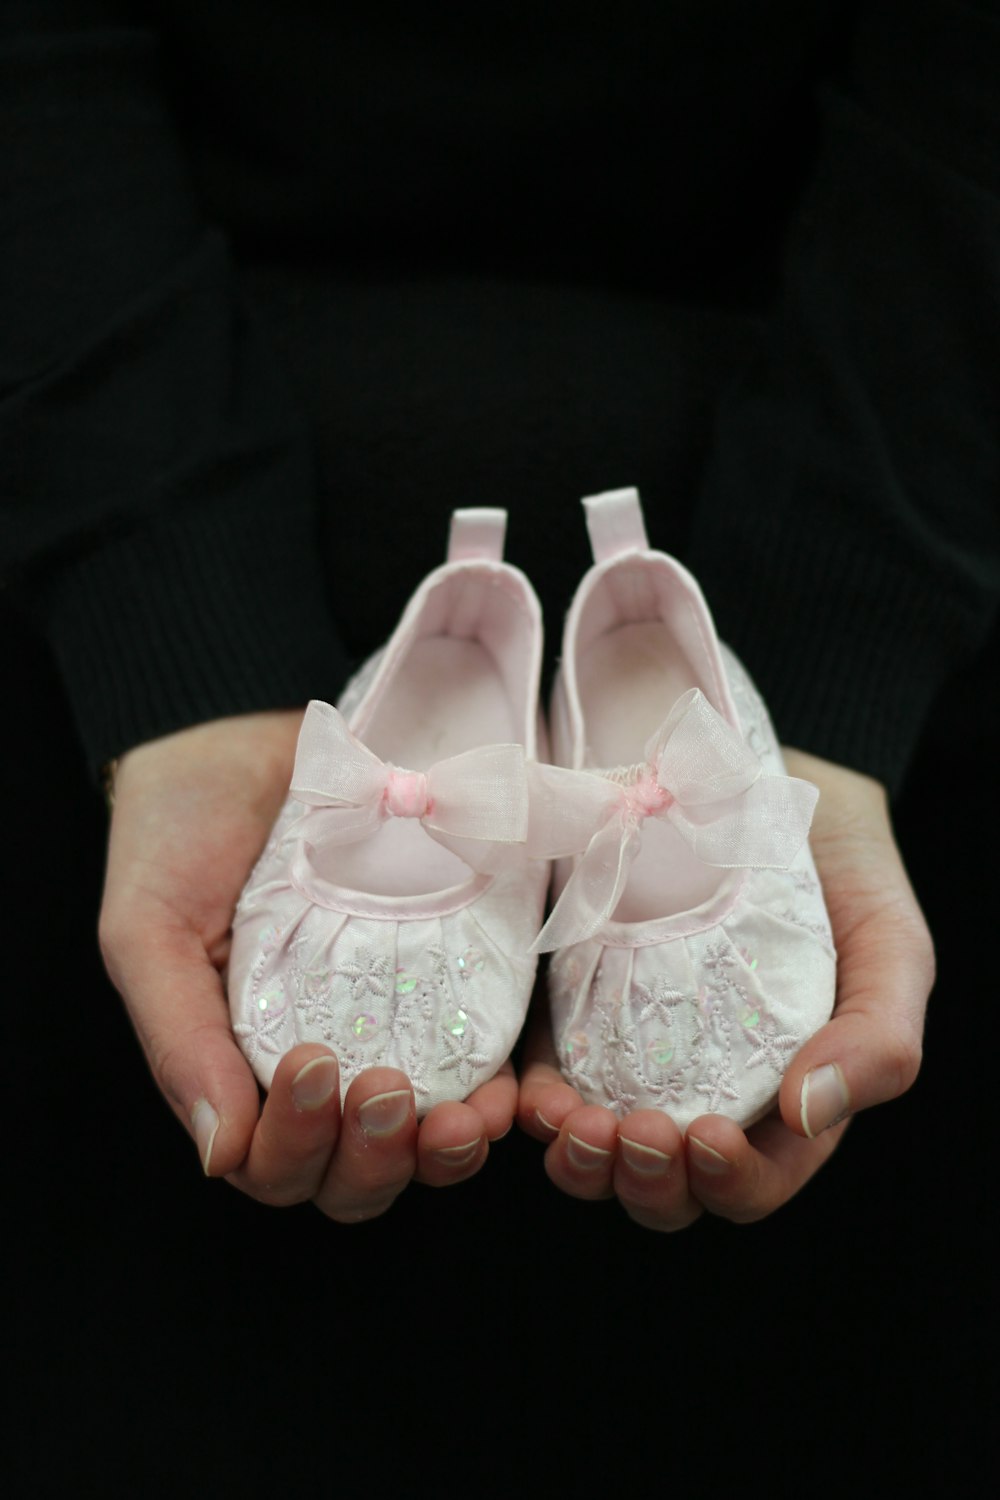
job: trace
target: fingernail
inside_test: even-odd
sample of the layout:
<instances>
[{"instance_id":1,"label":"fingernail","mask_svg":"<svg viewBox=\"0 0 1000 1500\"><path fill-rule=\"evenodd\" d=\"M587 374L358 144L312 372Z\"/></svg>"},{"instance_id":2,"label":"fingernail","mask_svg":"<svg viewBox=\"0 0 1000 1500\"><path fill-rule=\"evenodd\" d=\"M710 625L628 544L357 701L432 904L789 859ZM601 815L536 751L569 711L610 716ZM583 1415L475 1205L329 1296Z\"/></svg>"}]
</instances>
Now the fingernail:
<instances>
[{"instance_id":1,"label":"fingernail","mask_svg":"<svg viewBox=\"0 0 1000 1500\"><path fill-rule=\"evenodd\" d=\"M570 1133L568 1135L567 1153L569 1160L577 1167L584 1170L592 1170L602 1166L610 1159L612 1152L592 1145L581 1140Z\"/></svg>"},{"instance_id":2,"label":"fingernail","mask_svg":"<svg viewBox=\"0 0 1000 1500\"><path fill-rule=\"evenodd\" d=\"M672 1157L656 1149L620 1136L619 1145L623 1159L632 1170L643 1176L655 1176L662 1175L668 1170Z\"/></svg>"},{"instance_id":3,"label":"fingernail","mask_svg":"<svg viewBox=\"0 0 1000 1500\"><path fill-rule=\"evenodd\" d=\"M843 1120L851 1111L850 1098L844 1076L838 1064L832 1063L817 1068L807 1073L803 1081L800 1099L800 1118L806 1136L810 1139Z\"/></svg>"},{"instance_id":4,"label":"fingernail","mask_svg":"<svg viewBox=\"0 0 1000 1500\"><path fill-rule=\"evenodd\" d=\"M535 1113L537 1121L541 1125L543 1129L550 1131L556 1137L559 1133L559 1128L553 1124L542 1115L541 1111L536 1109Z\"/></svg>"},{"instance_id":5,"label":"fingernail","mask_svg":"<svg viewBox=\"0 0 1000 1500\"><path fill-rule=\"evenodd\" d=\"M294 1107L301 1112L314 1111L326 1103L336 1090L339 1079L338 1061L332 1056L320 1056L305 1064L292 1081L291 1091Z\"/></svg>"},{"instance_id":6,"label":"fingernail","mask_svg":"<svg viewBox=\"0 0 1000 1500\"><path fill-rule=\"evenodd\" d=\"M388 1137L401 1129L409 1117L411 1097L409 1090L398 1090L374 1096L361 1105L358 1110L358 1118L364 1132L371 1137L380 1138Z\"/></svg>"},{"instance_id":7,"label":"fingernail","mask_svg":"<svg viewBox=\"0 0 1000 1500\"><path fill-rule=\"evenodd\" d=\"M192 1128L203 1170L207 1177L210 1172L211 1156L215 1138L219 1127L219 1117L207 1099L203 1098L197 1101L192 1111L191 1120Z\"/></svg>"},{"instance_id":8,"label":"fingernail","mask_svg":"<svg viewBox=\"0 0 1000 1500\"><path fill-rule=\"evenodd\" d=\"M466 1165L473 1160L480 1150L482 1138L478 1137L473 1141L464 1145L438 1149L433 1153L434 1157L443 1164L452 1168L458 1168Z\"/></svg>"},{"instance_id":9,"label":"fingernail","mask_svg":"<svg viewBox=\"0 0 1000 1500\"><path fill-rule=\"evenodd\" d=\"M688 1136L689 1145L694 1148L692 1155L693 1162L699 1170L710 1175L721 1175L731 1169L732 1163L720 1153L697 1138Z\"/></svg>"}]
</instances>

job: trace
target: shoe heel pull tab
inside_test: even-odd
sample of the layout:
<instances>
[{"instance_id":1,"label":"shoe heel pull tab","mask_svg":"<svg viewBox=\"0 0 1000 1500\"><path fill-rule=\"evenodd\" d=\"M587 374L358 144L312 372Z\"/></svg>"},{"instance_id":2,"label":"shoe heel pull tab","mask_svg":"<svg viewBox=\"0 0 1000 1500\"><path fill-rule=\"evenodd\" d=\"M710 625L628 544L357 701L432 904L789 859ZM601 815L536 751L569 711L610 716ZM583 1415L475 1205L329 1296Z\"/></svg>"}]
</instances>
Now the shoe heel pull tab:
<instances>
[{"instance_id":1,"label":"shoe heel pull tab","mask_svg":"<svg viewBox=\"0 0 1000 1500\"><path fill-rule=\"evenodd\" d=\"M508 512L503 508L480 507L454 510L451 519L447 555L448 562L481 559L500 561L503 557Z\"/></svg>"},{"instance_id":2,"label":"shoe heel pull tab","mask_svg":"<svg viewBox=\"0 0 1000 1500\"><path fill-rule=\"evenodd\" d=\"M648 551L649 547L638 490L632 487L602 493L582 499L594 560L599 563L629 551Z\"/></svg>"}]
</instances>

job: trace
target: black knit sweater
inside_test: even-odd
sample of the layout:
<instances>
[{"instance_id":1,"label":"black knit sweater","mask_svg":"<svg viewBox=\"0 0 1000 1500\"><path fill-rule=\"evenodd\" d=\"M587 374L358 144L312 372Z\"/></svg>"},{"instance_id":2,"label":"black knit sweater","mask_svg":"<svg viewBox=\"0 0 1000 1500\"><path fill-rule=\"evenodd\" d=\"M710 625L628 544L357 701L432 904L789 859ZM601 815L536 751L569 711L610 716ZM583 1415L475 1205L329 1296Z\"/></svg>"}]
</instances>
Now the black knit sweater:
<instances>
[{"instance_id":1,"label":"black knit sweater","mask_svg":"<svg viewBox=\"0 0 1000 1500\"><path fill-rule=\"evenodd\" d=\"M576 495L639 481L653 544L680 551L699 577L721 627L769 699L782 739L898 784L936 689L985 638L1000 590L1000 13L987 1L620 0L617 5L366 6L353 20L320 0L9 0L0 13L0 489L5 597L36 620L54 647L92 766L144 739L208 717L335 695L353 659L379 643L422 573L439 559L446 512L459 503L507 504L513 559L528 568L554 627L585 561Z\"/></svg>"}]
</instances>

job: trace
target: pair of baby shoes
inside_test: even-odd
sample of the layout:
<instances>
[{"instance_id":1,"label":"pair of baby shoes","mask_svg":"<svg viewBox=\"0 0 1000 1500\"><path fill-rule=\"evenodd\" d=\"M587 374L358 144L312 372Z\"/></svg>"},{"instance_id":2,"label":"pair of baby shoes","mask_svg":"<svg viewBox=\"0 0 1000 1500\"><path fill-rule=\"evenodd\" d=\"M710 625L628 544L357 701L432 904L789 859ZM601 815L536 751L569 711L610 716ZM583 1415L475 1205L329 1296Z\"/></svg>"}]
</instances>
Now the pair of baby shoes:
<instances>
[{"instance_id":1,"label":"pair of baby shoes","mask_svg":"<svg viewBox=\"0 0 1000 1500\"><path fill-rule=\"evenodd\" d=\"M506 1061L524 1021L539 953L549 950L553 1032L563 1071L586 1102L607 1105L620 1115L641 1107L660 1107L684 1129L697 1115L719 1111L747 1125L770 1107L790 1058L830 1015L836 966L829 925L806 839L817 792L786 774L766 711L741 665L718 640L700 589L678 562L648 547L637 492L623 489L584 501L595 560L571 606L552 706L552 762L538 705L543 636L539 603L525 575L502 560L506 513L483 508L453 515L447 562L421 584L390 640L349 685L337 708L313 701L303 721L289 796L236 909L228 984L235 1031L260 1081L268 1087L280 1057L300 1041L321 1041L337 1052L343 1088L365 1067L398 1066L413 1083L419 1115L446 1099L464 1099ZM554 859L556 904L541 925Z\"/></svg>"}]
</instances>

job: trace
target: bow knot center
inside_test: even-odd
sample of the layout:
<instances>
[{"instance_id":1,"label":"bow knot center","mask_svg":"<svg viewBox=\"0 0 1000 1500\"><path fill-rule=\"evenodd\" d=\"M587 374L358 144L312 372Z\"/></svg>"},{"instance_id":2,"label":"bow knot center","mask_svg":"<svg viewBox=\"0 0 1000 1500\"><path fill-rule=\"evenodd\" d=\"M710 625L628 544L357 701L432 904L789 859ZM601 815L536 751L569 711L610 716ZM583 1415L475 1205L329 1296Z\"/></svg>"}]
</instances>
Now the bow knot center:
<instances>
[{"instance_id":1,"label":"bow knot center","mask_svg":"<svg viewBox=\"0 0 1000 1500\"><path fill-rule=\"evenodd\" d=\"M427 786L427 776L423 772L402 770L391 768L388 773L384 795L386 807L390 815L397 817L421 818L430 810Z\"/></svg>"},{"instance_id":2,"label":"bow knot center","mask_svg":"<svg viewBox=\"0 0 1000 1500\"><path fill-rule=\"evenodd\" d=\"M657 781L652 771L646 769L636 782L624 789L625 800L629 811L640 820L648 816L653 816L663 813L675 800L671 793Z\"/></svg>"}]
</instances>

